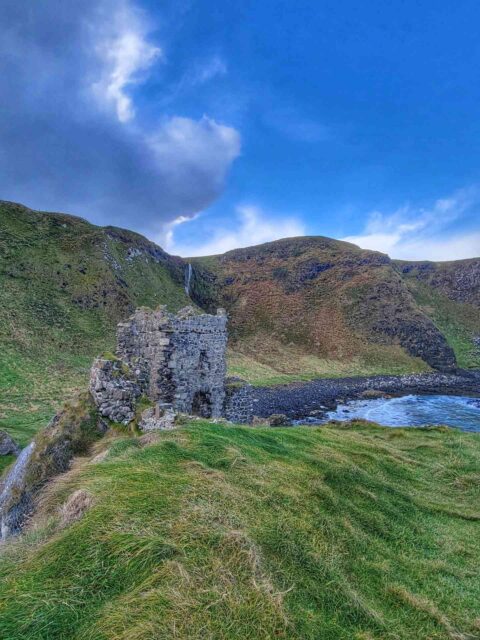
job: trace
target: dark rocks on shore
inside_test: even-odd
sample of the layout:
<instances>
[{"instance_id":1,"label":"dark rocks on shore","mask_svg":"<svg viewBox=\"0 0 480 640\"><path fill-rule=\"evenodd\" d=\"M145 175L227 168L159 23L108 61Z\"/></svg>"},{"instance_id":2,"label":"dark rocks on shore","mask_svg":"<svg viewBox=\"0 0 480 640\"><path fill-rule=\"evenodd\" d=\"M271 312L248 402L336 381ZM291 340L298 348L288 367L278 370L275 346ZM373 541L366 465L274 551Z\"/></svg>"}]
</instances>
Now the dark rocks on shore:
<instances>
[{"instance_id":1,"label":"dark rocks on shore","mask_svg":"<svg viewBox=\"0 0 480 640\"><path fill-rule=\"evenodd\" d=\"M443 373L437 372L396 376L355 377L338 379L320 379L304 383L295 383L270 387L257 387L252 390L255 416L266 418L274 414L284 414L291 419L299 419L311 416L320 417L330 410L335 409L337 405L351 400L368 397L372 394L378 397L388 395L426 394L463 395L476 397L480 395L480 371L459 371L455 373Z\"/></svg>"}]
</instances>

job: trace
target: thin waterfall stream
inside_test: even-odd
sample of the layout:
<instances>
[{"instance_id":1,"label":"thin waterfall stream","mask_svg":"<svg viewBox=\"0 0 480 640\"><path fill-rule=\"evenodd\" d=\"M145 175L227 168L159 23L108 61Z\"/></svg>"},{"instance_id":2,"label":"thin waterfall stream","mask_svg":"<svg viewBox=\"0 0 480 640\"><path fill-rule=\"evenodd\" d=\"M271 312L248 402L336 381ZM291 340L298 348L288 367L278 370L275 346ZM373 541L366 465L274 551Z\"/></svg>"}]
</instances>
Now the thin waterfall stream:
<instances>
[{"instance_id":1,"label":"thin waterfall stream","mask_svg":"<svg viewBox=\"0 0 480 640\"><path fill-rule=\"evenodd\" d=\"M190 296L190 287L192 275L193 271L191 263L188 263L186 267L185 274L185 287L184 285L185 292L187 296Z\"/></svg>"}]
</instances>

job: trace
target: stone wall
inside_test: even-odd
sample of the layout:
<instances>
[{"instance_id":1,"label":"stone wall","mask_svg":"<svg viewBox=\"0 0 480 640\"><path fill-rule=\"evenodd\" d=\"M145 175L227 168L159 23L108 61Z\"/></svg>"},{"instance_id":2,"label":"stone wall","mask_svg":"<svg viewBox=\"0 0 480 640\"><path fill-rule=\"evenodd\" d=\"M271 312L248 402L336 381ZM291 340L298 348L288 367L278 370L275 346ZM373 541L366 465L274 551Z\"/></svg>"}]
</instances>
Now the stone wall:
<instances>
[{"instance_id":1,"label":"stone wall","mask_svg":"<svg viewBox=\"0 0 480 640\"><path fill-rule=\"evenodd\" d=\"M125 413L125 417L119 421L123 422L133 418L136 397L144 393L153 403L171 404L174 411L208 417L219 417L223 415L225 391L227 328L227 317L222 309L215 315L201 314L191 307L187 307L174 316L161 306L158 310L139 309L125 322L118 324L116 356L120 365L113 364L109 372L105 359L98 359L93 366L90 389L102 413L112 419L112 412ZM134 395L131 411L128 410L128 390Z\"/></svg>"},{"instance_id":2,"label":"stone wall","mask_svg":"<svg viewBox=\"0 0 480 640\"><path fill-rule=\"evenodd\" d=\"M241 424L248 424L252 422L254 410L253 393L253 387L248 383L238 378L229 378L226 380L225 391L226 391L224 408L224 417L229 421Z\"/></svg>"},{"instance_id":3,"label":"stone wall","mask_svg":"<svg viewBox=\"0 0 480 640\"><path fill-rule=\"evenodd\" d=\"M92 396L100 414L114 422L127 424L134 419L136 399L142 394L142 388L135 375L131 372L126 364L119 359L100 357L95 360L92 367L90 377L90 392Z\"/></svg>"}]
</instances>

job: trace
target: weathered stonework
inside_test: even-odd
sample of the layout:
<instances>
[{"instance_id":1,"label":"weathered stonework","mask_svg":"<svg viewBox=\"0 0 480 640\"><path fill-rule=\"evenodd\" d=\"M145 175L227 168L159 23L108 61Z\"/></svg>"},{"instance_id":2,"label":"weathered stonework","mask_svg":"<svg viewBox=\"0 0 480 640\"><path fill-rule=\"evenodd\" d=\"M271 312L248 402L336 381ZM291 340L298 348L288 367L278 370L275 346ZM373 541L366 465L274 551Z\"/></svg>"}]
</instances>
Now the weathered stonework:
<instances>
[{"instance_id":1,"label":"weathered stonework","mask_svg":"<svg viewBox=\"0 0 480 640\"><path fill-rule=\"evenodd\" d=\"M142 391L154 402L170 403L175 411L209 417L221 417L225 394L224 386L226 370L225 354L227 341L226 314L220 310L217 315L199 314L192 307L187 307L175 315L168 313L163 306L154 311L140 309L126 322L119 324L117 333L118 339L117 355L135 374Z\"/></svg>"},{"instance_id":2,"label":"weathered stonework","mask_svg":"<svg viewBox=\"0 0 480 640\"><path fill-rule=\"evenodd\" d=\"M244 424L248 424L252 422L253 418L253 404L252 385L239 378L232 377L226 380L225 389L226 393L225 397L224 412L224 416L228 421Z\"/></svg>"},{"instance_id":3,"label":"weathered stonework","mask_svg":"<svg viewBox=\"0 0 480 640\"><path fill-rule=\"evenodd\" d=\"M136 399L141 395L141 387L135 376L129 370L126 364L118 359L100 357L95 360L91 369L90 382L90 391L99 412L103 416L114 422L126 424L132 421L135 415L135 409Z\"/></svg>"},{"instance_id":4,"label":"weathered stonework","mask_svg":"<svg viewBox=\"0 0 480 640\"><path fill-rule=\"evenodd\" d=\"M165 306L155 310L139 309L126 321L118 325L116 359L99 358L95 362L91 373L90 389L101 414L109 419L127 424L134 418L136 400L142 394L158 405L170 404L174 412L191 414L209 418L221 417L224 411L225 391L227 328L227 319L224 310L217 311L217 315L200 314L191 307L187 307L175 315L166 311Z\"/></svg>"},{"instance_id":5,"label":"weathered stonework","mask_svg":"<svg viewBox=\"0 0 480 640\"><path fill-rule=\"evenodd\" d=\"M142 412L141 418L139 423L139 427L141 431L145 432L163 430L172 430L175 426L176 415L171 406L161 407L158 405L154 408L149 408Z\"/></svg>"}]
</instances>

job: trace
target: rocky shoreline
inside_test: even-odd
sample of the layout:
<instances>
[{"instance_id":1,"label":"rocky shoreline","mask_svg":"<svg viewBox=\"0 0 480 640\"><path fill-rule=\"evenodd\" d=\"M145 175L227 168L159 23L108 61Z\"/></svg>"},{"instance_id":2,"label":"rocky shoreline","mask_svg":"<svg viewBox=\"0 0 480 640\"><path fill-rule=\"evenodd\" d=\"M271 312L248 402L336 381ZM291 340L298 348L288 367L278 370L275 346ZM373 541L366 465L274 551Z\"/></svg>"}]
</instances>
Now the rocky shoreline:
<instances>
[{"instance_id":1,"label":"rocky shoreline","mask_svg":"<svg viewBox=\"0 0 480 640\"><path fill-rule=\"evenodd\" d=\"M321 417L328 411L335 409L337 405L348 401L376 395L397 396L413 394L421 394L462 395L480 398L480 370L460 370L454 373L445 373L437 372L396 376L383 376L319 379L303 383L294 383L269 387L257 387L252 389L255 416L267 417L273 414L284 414L294 420L310 417Z\"/></svg>"}]
</instances>

